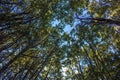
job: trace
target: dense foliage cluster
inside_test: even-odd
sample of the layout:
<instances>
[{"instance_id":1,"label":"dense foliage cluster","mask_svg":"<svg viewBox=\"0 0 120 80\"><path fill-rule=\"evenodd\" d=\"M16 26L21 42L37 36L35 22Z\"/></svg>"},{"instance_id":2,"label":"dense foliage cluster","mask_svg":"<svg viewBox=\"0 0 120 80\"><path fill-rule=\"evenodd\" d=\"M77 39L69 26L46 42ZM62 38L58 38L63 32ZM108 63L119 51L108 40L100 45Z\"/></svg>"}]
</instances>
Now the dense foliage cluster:
<instances>
[{"instance_id":1,"label":"dense foliage cluster","mask_svg":"<svg viewBox=\"0 0 120 80\"><path fill-rule=\"evenodd\" d=\"M120 0L0 0L0 80L120 80Z\"/></svg>"}]
</instances>

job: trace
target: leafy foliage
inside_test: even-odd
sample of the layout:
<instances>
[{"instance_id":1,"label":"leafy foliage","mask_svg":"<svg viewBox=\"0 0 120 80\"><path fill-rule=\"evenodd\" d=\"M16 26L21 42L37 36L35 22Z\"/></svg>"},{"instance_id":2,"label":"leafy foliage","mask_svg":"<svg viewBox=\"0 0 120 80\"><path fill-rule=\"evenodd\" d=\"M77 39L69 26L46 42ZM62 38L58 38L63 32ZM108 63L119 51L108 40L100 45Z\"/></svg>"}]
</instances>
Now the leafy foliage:
<instances>
[{"instance_id":1,"label":"leafy foliage","mask_svg":"<svg viewBox=\"0 0 120 80\"><path fill-rule=\"evenodd\" d=\"M119 19L120 15L119 16L120 10L120 1L118 0L115 2L112 0L54 0L44 0L46 1L40 0L1 0L0 3L0 79L3 80L40 80L38 79L45 80L76 80L119 80L120 78L120 38L120 23ZM69 25L71 29L67 29Z\"/></svg>"}]
</instances>

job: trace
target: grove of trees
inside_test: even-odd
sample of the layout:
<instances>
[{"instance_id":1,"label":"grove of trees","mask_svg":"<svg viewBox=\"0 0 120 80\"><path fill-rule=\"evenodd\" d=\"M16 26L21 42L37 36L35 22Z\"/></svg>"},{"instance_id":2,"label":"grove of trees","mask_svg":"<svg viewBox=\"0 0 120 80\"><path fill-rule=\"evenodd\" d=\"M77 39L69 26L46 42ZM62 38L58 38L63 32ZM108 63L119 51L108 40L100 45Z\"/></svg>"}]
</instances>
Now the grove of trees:
<instances>
[{"instance_id":1,"label":"grove of trees","mask_svg":"<svg viewBox=\"0 0 120 80\"><path fill-rule=\"evenodd\" d=\"M0 80L120 80L120 0L0 0Z\"/></svg>"}]
</instances>

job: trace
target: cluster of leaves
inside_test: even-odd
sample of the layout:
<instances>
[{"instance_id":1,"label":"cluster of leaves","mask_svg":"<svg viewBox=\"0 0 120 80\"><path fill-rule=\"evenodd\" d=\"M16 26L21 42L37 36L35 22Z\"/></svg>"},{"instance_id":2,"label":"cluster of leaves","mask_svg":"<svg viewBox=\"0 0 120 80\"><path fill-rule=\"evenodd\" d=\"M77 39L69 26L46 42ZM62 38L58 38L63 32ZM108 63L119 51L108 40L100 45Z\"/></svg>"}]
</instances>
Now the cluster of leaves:
<instances>
[{"instance_id":1,"label":"cluster of leaves","mask_svg":"<svg viewBox=\"0 0 120 80\"><path fill-rule=\"evenodd\" d=\"M3 80L52 80L52 79L56 80L60 79L61 80L119 80L120 78L120 38L120 24L119 20L120 14L119 16L120 10L120 1L118 0L115 2L112 0L54 0L1 0L0 3L0 79ZM65 32L65 30L68 25L70 25L72 29L68 32ZM80 15L76 15L77 12Z\"/></svg>"}]
</instances>

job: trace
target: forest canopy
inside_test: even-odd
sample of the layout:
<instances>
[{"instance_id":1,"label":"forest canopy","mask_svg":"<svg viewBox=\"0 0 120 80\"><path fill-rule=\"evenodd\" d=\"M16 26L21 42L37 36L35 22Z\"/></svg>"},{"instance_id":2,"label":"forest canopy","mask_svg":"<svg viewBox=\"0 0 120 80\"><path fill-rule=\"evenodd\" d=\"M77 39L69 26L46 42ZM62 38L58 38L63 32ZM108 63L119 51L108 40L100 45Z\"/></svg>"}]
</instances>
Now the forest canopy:
<instances>
[{"instance_id":1,"label":"forest canopy","mask_svg":"<svg viewBox=\"0 0 120 80\"><path fill-rule=\"evenodd\" d=\"M0 0L0 80L120 80L120 0Z\"/></svg>"}]
</instances>

